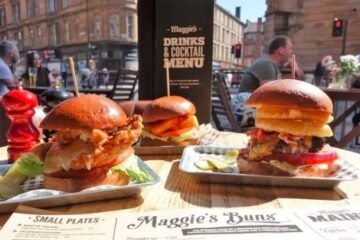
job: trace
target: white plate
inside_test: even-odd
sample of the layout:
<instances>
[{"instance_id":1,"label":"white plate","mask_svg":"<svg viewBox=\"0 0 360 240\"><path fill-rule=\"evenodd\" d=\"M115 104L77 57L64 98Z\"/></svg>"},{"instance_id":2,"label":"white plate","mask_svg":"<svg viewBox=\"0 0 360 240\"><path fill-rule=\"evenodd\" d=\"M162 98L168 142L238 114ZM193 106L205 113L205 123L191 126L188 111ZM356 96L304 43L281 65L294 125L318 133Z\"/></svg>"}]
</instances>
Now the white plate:
<instances>
[{"instance_id":1,"label":"white plate","mask_svg":"<svg viewBox=\"0 0 360 240\"><path fill-rule=\"evenodd\" d=\"M343 159L337 160L335 164L337 165L338 169L335 173L327 177L299 177L260 175L248 174L240 173L235 163L233 167L233 172L229 173L216 172L212 171L205 171L201 170L194 165L195 161L203 158L208 154L221 158L227 150L235 148L230 148L206 146L191 146L185 148L180 163L179 167L181 171L188 173L196 177L200 181L208 182L225 183L243 184L260 185L281 186L311 187L316 188L332 188L338 185L342 181L349 181L358 179L359 170Z\"/></svg>"},{"instance_id":2,"label":"white plate","mask_svg":"<svg viewBox=\"0 0 360 240\"><path fill-rule=\"evenodd\" d=\"M6 200L0 200L0 213L9 212L13 212L16 208L18 204L26 204L26 205L40 208L58 206L79 203L126 197L139 194L143 187L155 184L160 181L160 177L144 162L140 158L136 158L140 167L151 176L152 180L150 182L138 184L136 183L130 183L129 185L121 186L116 186L104 185L91 188L78 192L72 193L68 193L52 190L42 189L43 178L39 176L35 178L31 178L24 183L23 188L25 192L10 199ZM0 165L0 175L4 175L11 165L7 164L5 165Z\"/></svg>"}]
</instances>

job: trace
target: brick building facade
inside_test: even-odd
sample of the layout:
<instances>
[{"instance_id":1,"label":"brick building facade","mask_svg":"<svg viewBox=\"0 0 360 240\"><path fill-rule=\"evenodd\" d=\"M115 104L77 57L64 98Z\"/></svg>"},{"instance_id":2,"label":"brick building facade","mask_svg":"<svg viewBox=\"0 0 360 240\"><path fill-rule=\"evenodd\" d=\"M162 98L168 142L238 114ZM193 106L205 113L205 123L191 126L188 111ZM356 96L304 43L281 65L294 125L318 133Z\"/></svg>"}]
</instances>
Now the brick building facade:
<instances>
[{"instance_id":1,"label":"brick building facade","mask_svg":"<svg viewBox=\"0 0 360 240\"><path fill-rule=\"evenodd\" d=\"M215 3L214 12L214 17L213 50L213 68L239 68L242 64L242 58L237 59L234 57L234 53L232 53L232 48L235 44L242 43L243 37L243 32L246 25L240 21L240 19L230 13L219 5Z\"/></svg>"},{"instance_id":2,"label":"brick building facade","mask_svg":"<svg viewBox=\"0 0 360 240\"><path fill-rule=\"evenodd\" d=\"M12 39L17 40L22 53L35 49L41 52L43 56L49 60L59 61L69 56L73 56L76 61L85 61L91 58L96 60L99 68L105 67L115 70L120 67L124 67L137 57L137 0L104 0L100 1L96 0L0 0L0 39Z\"/></svg>"},{"instance_id":3,"label":"brick building facade","mask_svg":"<svg viewBox=\"0 0 360 240\"><path fill-rule=\"evenodd\" d=\"M358 25L360 21L360 1L358 0L299 0L267 0L267 6L266 19L264 27L264 32L265 44L269 43L272 37L276 35L283 34L287 35L293 40L296 58L300 64L305 70L310 71L314 69L317 62L326 55L331 55L337 61L343 50L342 45L343 37L332 37L332 28L334 18L348 19L348 23L346 44L345 53L355 55L360 54L360 33Z\"/></svg>"},{"instance_id":4,"label":"brick building facade","mask_svg":"<svg viewBox=\"0 0 360 240\"><path fill-rule=\"evenodd\" d=\"M263 45L264 41L263 30L263 25L262 18L258 18L258 22L247 22L246 27L244 31L243 48L243 63L245 66L249 66L257 59L263 54Z\"/></svg>"}]
</instances>

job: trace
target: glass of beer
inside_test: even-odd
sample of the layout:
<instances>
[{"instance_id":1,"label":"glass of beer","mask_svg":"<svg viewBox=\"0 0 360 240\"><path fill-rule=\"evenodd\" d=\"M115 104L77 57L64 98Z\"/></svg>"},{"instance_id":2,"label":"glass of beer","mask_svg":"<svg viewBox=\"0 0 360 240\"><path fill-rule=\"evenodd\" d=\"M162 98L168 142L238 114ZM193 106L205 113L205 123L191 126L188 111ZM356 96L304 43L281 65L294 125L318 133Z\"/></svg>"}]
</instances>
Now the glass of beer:
<instances>
[{"instance_id":1,"label":"glass of beer","mask_svg":"<svg viewBox=\"0 0 360 240\"><path fill-rule=\"evenodd\" d=\"M31 87L36 86L37 76L37 68L30 67L28 71L29 75L29 83Z\"/></svg>"}]
</instances>

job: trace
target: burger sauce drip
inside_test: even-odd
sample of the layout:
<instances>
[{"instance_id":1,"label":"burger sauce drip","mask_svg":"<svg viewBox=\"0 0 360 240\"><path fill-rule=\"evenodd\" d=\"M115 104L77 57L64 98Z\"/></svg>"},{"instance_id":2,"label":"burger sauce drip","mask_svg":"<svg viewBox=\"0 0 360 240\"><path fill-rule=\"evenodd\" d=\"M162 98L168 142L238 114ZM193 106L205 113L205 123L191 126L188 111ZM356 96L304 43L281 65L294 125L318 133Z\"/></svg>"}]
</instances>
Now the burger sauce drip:
<instances>
[{"instance_id":1,"label":"burger sauce drip","mask_svg":"<svg viewBox=\"0 0 360 240\"><path fill-rule=\"evenodd\" d=\"M34 109L38 104L37 96L30 92L22 89L19 84L15 89L10 91L3 96L1 103L5 110L7 117L10 119L11 123L10 127L7 133L8 151L8 163L13 163L21 154L26 152L30 152L32 148L39 140L40 133L32 122L32 118L35 113Z\"/></svg>"}]
</instances>

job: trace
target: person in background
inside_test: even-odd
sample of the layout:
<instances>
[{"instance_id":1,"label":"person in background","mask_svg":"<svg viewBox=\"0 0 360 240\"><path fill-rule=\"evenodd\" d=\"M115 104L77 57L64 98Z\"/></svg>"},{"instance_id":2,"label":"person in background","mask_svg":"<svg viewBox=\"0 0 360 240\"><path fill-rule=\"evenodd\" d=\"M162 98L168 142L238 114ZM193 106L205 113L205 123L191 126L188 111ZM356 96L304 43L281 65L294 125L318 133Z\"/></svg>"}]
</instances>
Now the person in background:
<instances>
[{"instance_id":1,"label":"person in background","mask_svg":"<svg viewBox=\"0 0 360 240\"><path fill-rule=\"evenodd\" d=\"M239 93L232 97L231 104L232 109L240 127L250 127L254 126L254 121L256 113L254 108L247 107L245 104L251 93L261 85L269 81L281 79L281 72L279 68L289 64L289 62L293 53L293 48L292 41L286 36L276 36L270 43L266 54L265 54L254 62L247 70L244 74L240 82ZM296 68L299 68L296 63Z\"/></svg>"},{"instance_id":2,"label":"person in background","mask_svg":"<svg viewBox=\"0 0 360 240\"><path fill-rule=\"evenodd\" d=\"M109 72L107 68L103 68L102 71L102 84L104 84L107 90L109 82L110 79Z\"/></svg>"},{"instance_id":3,"label":"person in background","mask_svg":"<svg viewBox=\"0 0 360 240\"><path fill-rule=\"evenodd\" d=\"M29 69L31 68L35 68L37 69L36 78L36 86L46 86L44 87L50 86L50 78L51 78L49 69L47 68L42 66L42 61L40 56L38 52L34 51L30 51L26 54L27 58L26 64L27 64L25 72L22 77L26 80L25 81L29 82Z\"/></svg>"},{"instance_id":4,"label":"person in background","mask_svg":"<svg viewBox=\"0 0 360 240\"><path fill-rule=\"evenodd\" d=\"M14 86L15 84L14 78L9 66L16 64L19 60L19 51L17 47L16 42L5 40L0 42L0 102L3 95L4 95L9 91L9 87ZM6 117L5 112L1 104L0 105L0 146L4 146L7 144L6 135L8 130L10 126L10 120Z\"/></svg>"},{"instance_id":5,"label":"person in background","mask_svg":"<svg viewBox=\"0 0 360 240\"><path fill-rule=\"evenodd\" d=\"M61 65L61 77L64 82L64 87L67 87L67 79L68 73L67 68L68 70L67 64L66 62L62 62Z\"/></svg>"},{"instance_id":6,"label":"person in background","mask_svg":"<svg viewBox=\"0 0 360 240\"><path fill-rule=\"evenodd\" d=\"M316 67L314 73L314 80L315 80L314 82L316 86L320 86L322 78L323 78L325 71L325 66L322 65L321 61L319 61L316 65Z\"/></svg>"},{"instance_id":7,"label":"person in background","mask_svg":"<svg viewBox=\"0 0 360 240\"><path fill-rule=\"evenodd\" d=\"M16 42L5 40L4 40L0 42L0 97L7 93L9 91L9 87L14 86L15 82L14 77L11 70L9 66L12 65L16 64L19 60L19 51L17 47Z\"/></svg>"},{"instance_id":8,"label":"person in background","mask_svg":"<svg viewBox=\"0 0 360 240\"><path fill-rule=\"evenodd\" d=\"M271 41L266 54L265 54L254 62L248 69L244 74L240 83L239 92L252 92L256 89L261 85L268 81L279 79L281 79L281 73L279 67L282 66L290 60L293 53L293 48L292 41L286 36L277 36Z\"/></svg>"},{"instance_id":9,"label":"person in background","mask_svg":"<svg viewBox=\"0 0 360 240\"><path fill-rule=\"evenodd\" d=\"M88 80L88 87L91 88L98 88L98 77L97 73L96 62L92 59L90 59L89 62L89 68L91 72Z\"/></svg>"}]
</instances>

